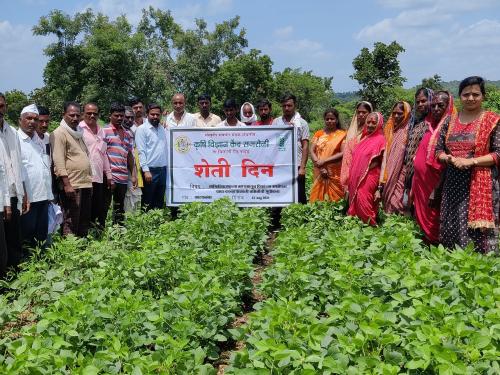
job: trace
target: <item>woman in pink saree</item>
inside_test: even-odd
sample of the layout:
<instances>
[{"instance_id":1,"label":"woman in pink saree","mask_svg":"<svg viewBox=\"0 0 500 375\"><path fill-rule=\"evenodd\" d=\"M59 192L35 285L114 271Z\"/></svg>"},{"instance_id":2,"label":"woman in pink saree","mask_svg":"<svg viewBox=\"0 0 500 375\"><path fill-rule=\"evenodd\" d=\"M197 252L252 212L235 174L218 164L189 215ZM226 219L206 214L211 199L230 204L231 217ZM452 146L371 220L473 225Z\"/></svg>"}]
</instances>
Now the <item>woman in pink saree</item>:
<instances>
[{"instance_id":1,"label":"woman in pink saree","mask_svg":"<svg viewBox=\"0 0 500 375\"><path fill-rule=\"evenodd\" d=\"M385 139L382 131L383 121L383 117L381 113L377 112L372 112L367 117L359 142L353 150L351 163L349 173L348 190L349 196L349 205L348 214L352 216L356 216L366 223L372 225L376 225L376 220L378 209L378 200L374 197L377 191L381 168L381 162L385 146Z\"/></svg>"}]
</instances>

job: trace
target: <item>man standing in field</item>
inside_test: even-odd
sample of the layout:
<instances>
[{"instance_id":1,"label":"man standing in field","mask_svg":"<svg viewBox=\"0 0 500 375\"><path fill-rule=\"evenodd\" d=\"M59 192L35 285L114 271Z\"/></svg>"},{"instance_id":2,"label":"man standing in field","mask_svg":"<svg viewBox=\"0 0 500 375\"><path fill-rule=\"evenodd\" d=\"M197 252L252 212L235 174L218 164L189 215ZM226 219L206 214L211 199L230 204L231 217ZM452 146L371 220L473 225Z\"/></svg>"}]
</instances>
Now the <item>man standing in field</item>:
<instances>
[{"instance_id":1,"label":"man standing in field","mask_svg":"<svg viewBox=\"0 0 500 375\"><path fill-rule=\"evenodd\" d=\"M0 92L0 141L3 147L2 151L6 172L8 188L8 200L6 195L7 205L4 201L4 206L8 208L4 210L5 219L3 224L5 233L7 250L7 266L11 266L16 267L20 262L23 256L21 234L21 214L26 214L29 210L30 206L25 186L26 178L22 166L22 162L21 149L17 131L3 119L7 110L7 103L4 95Z\"/></svg>"},{"instance_id":2,"label":"man standing in field","mask_svg":"<svg viewBox=\"0 0 500 375\"><path fill-rule=\"evenodd\" d=\"M124 217L124 203L127 190L129 176L131 176L132 187L136 187L137 181L134 164L133 149L133 137L131 133L122 126L125 114L125 108L122 104L116 103L112 103L110 107L110 123L104 127L104 141L107 145L107 152L111 169L112 181L112 186L111 190L108 194L107 202L111 202L111 196L113 200L113 224L122 224Z\"/></svg>"},{"instance_id":3,"label":"man standing in field","mask_svg":"<svg viewBox=\"0 0 500 375\"><path fill-rule=\"evenodd\" d=\"M58 179L60 194L60 202L64 217L62 229L64 235L72 234L79 237L87 236L90 224L91 210L92 180L92 169L87 148L83 139L83 131L78 128L79 120L81 115L79 102L65 102L63 118L58 128L53 131L50 137L55 175Z\"/></svg>"},{"instance_id":4,"label":"man standing in field","mask_svg":"<svg viewBox=\"0 0 500 375\"><path fill-rule=\"evenodd\" d=\"M309 128L308 124L296 111L296 104L297 100L295 95L291 94L284 94L281 99L281 103L283 115L273 120L272 125L283 126L292 126L296 129L297 143L297 160L300 164L298 170L297 184L298 186L298 199L299 203L307 204L307 201L305 187L305 182L306 166L308 158L309 136Z\"/></svg>"},{"instance_id":5,"label":"man standing in field","mask_svg":"<svg viewBox=\"0 0 500 375\"><path fill-rule=\"evenodd\" d=\"M51 155L50 148L50 144L49 137L50 133L48 131L51 119L49 110L46 107L37 105L37 107L39 114L38 122L35 129L37 134L46 146L46 151L48 155Z\"/></svg>"},{"instance_id":6,"label":"man standing in field","mask_svg":"<svg viewBox=\"0 0 500 375\"><path fill-rule=\"evenodd\" d=\"M185 98L184 94L180 93L176 93L172 98L173 111L167 116L166 123L167 128L180 127L195 127L196 123L195 119L193 115L185 111Z\"/></svg>"},{"instance_id":7,"label":"man standing in field","mask_svg":"<svg viewBox=\"0 0 500 375\"><path fill-rule=\"evenodd\" d=\"M255 125L272 125L272 124L274 120L272 116L271 117L272 106L271 102L267 99L262 99L257 103L256 107L259 115L260 120L256 121Z\"/></svg>"},{"instance_id":8,"label":"man standing in field","mask_svg":"<svg viewBox=\"0 0 500 375\"><path fill-rule=\"evenodd\" d=\"M135 132L137 129L136 125L134 131L132 130L134 127L134 115L133 111L131 107L125 106L125 114L123 122L123 127L131 133L134 147L133 152L134 160L137 182L137 186L134 186L132 182L132 177L130 174L128 183L127 188L124 205L125 212L133 211L140 208L140 204L141 200L143 184L142 175L139 162L137 148L135 142Z\"/></svg>"},{"instance_id":9,"label":"man standing in field","mask_svg":"<svg viewBox=\"0 0 500 375\"><path fill-rule=\"evenodd\" d=\"M222 121L220 117L215 114L210 112L211 108L211 98L208 94L203 94L198 97L198 102L199 112L194 114L196 122L196 127L215 127Z\"/></svg>"},{"instance_id":10,"label":"man standing in field","mask_svg":"<svg viewBox=\"0 0 500 375\"><path fill-rule=\"evenodd\" d=\"M25 184L28 197L30 204L30 210L25 214L21 216L21 229L23 241L26 246L33 248L39 245L44 246L48 236L48 217L49 203L53 199L52 188L51 165L50 156L47 154L45 145L43 141L37 134L36 130L39 119L39 113L36 106L33 104L23 108L19 122L18 136L20 142L23 168L26 177Z\"/></svg>"},{"instance_id":11,"label":"man standing in field","mask_svg":"<svg viewBox=\"0 0 500 375\"><path fill-rule=\"evenodd\" d=\"M142 207L147 210L150 209L160 209L164 207L167 175L167 141L166 130L160 125L160 121L162 112L161 108L158 104L152 103L148 105L147 111L148 121L141 126L136 130L135 140L139 155L140 166L143 172L143 179L144 187L142 193Z\"/></svg>"}]
</instances>

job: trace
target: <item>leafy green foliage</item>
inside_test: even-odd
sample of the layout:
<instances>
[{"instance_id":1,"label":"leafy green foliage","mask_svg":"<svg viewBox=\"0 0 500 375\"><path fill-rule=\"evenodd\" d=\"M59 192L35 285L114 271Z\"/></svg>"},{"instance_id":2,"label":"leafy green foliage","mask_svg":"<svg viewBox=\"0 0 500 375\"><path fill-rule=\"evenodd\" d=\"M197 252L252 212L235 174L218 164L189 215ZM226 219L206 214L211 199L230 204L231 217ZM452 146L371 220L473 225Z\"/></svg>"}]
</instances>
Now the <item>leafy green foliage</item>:
<instances>
[{"instance_id":1,"label":"leafy green foliage","mask_svg":"<svg viewBox=\"0 0 500 375\"><path fill-rule=\"evenodd\" d=\"M444 90L444 83L442 80L441 76L437 74L434 75L434 76L427 78L422 79L422 81L420 87L424 87L429 88L436 91L440 90Z\"/></svg>"},{"instance_id":2,"label":"leafy green foliage","mask_svg":"<svg viewBox=\"0 0 500 375\"><path fill-rule=\"evenodd\" d=\"M403 217L388 216L381 227L367 227L356 219L342 215L343 204L323 204L313 206L291 206L283 211L284 232L279 235L273 253L274 263L265 271L261 290L269 298L257 306L245 327L232 331L235 338L246 341L246 348L233 354L231 368L225 373L236 374L264 373L279 374L425 374L496 374L500 369L500 313L500 258L484 256L467 249L450 252L441 247L428 248L421 243L414 223Z\"/></svg>"},{"instance_id":3,"label":"leafy green foliage","mask_svg":"<svg viewBox=\"0 0 500 375\"><path fill-rule=\"evenodd\" d=\"M391 110L392 106L396 100L391 95L391 88L400 87L406 79L401 76L401 70L398 59L398 55L402 52L404 52L404 48L395 41L393 42L387 45L381 42L376 42L372 51L367 48L363 48L358 56L354 58L353 65L355 72L351 77L359 82L361 86L360 95L363 99L370 101L377 109L385 114Z\"/></svg>"},{"instance_id":4,"label":"leafy green foliage","mask_svg":"<svg viewBox=\"0 0 500 375\"><path fill-rule=\"evenodd\" d=\"M125 227L113 227L98 241L70 237L59 241L40 258L29 262L16 280L8 285L8 292L0 297L0 373L135 373L211 374L215 371L210 362L219 358L219 343L229 340L228 325L242 309L242 297L250 292L253 257L262 247L266 238L268 219L264 209L241 210L227 200L222 200L209 205L193 204L183 208L179 220L168 222L161 210L129 216Z\"/></svg>"},{"instance_id":5,"label":"leafy green foliage","mask_svg":"<svg viewBox=\"0 0 500 375\"><path fill-rule=\"evenodd\" d=\"M29 104L28 96L23 92L19 90L14 90L10 91L4 92L7 105L7 109L6 116L8 122L12 125L17 127L21 112L24 107Z\"/></svg>"}]
</instances>

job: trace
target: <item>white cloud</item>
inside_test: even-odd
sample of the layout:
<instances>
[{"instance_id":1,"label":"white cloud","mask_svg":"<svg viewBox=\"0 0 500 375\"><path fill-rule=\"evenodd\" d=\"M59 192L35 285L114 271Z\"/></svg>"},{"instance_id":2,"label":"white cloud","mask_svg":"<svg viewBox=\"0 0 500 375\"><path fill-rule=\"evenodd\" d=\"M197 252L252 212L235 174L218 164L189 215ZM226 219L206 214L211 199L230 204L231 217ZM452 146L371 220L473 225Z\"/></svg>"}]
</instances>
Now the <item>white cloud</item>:
<instances>
[{"instance_id":1,"label":"white cloud","mask_svg":"<svg viewBox=\"0 0 500 375\"><path fill-rule=\"evenodd\" d=\"M293 31L293 27L291 25L276 29L273 33L276 38L280 38L285 39L283 38L288 38L292 35Z\"/></svg>"},{"instance_id":2,"label":"white cloud","mask_svg":"<svg viewBox=\"0 0 500 375\"><path fill-rule=\"evenodd\" d=\"M445 11L450 13L454 13L464 11L469 11L482 9L494 6L498 4L498 0L421 0L379 0L378 3L387 8L402 9L411 9L413 8L426 9L427 6L431 6L437 9L437 11Z\"/></svg>"},{"instance_id":3,"label":"white cloud","mask_svg":"<svg viewBox=\"0 0 500 375\"><path fill-rule=\"evenodd\" d=\"M5 91L14 89L14 88L29 92L35 87L40 87L43 85L42 72L47 60L42 51L51 39L47 37L33 36L30 26L18 25L14 25L7 21L0 21L0 39L2 42L2 56L0 59L0 91Z\"/></svg>"}]
</instances>

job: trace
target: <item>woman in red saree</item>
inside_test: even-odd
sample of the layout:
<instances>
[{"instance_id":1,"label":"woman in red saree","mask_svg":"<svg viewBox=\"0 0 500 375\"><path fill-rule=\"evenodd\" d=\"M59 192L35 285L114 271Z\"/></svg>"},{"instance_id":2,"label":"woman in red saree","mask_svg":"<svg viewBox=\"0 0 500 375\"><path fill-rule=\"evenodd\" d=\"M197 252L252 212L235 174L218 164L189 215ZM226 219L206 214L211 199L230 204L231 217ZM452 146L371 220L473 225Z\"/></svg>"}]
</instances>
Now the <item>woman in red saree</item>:
<instances>
[{"instance_id":1,"label":"woman in red saree","mask_svg":"<svg viewBox=\"0 0 500 375\"><path fill-rule=\"evenodd\" d=\"M373 107L371 103L366 101L362 101L357 103L353 117L347 133L343 155L340 178L340 182L344 190L347 191L347 188L349 176L349 171L351 163L353 150L359 141L360 136L364 127L366 118L369 113L373 112Z\"/></svg>"},{"instance_id":2,"label":"woman in red saree","mask_svg":"<svg viewBox=\"0 0 500 375\"><path fill-rule=\"evenodd\" d=\"M448 125L442 127L436 146L436 156L438 161L446 165L446 173L444 178L440 218L440 243L450 249L457 245L463 248L472 242L477 251L484 253L491 252L498 252L499 206L500 202L500 190L498 180L498 165L500 158L500 116L494 112L486 111L482 108L482 103L485 98L485 83L481 77L474 76L464 79L459 86L459 93L462 106L460 113L453 115Z\"/></svg>"},{"instance_id":3,"label":"woman in red saree","mask_svg":"<svg viewBox=\"0 0 500 375\"><path fill-rule=\"evenodd\" d=\"M411 114L411 105L403 100L394 105L390 116L384 128L384 135L386 139L386 143L384 155L382 163L380 181L379 185L382 189L381 194L382 203L385 213L404 214L404 209L403 198L405 187L405 180L406 172L404 166L404 160L407 143L408 130Z\"/></svg>"},{"instance_id":4,"label":"woman in red saree","mask_svg":"<svg viewBox=\"0 0 500 375\"><path fill-rule=\"evenodd\" d=\"M376 220L378 208L378 200L374 199L377 191L381 168L381 161L385 145L385 139L382 131L383 121L382 113L374 112L367 116L364 128L359 142L354 149L352 155L352 160L349 172L348 190L349 196L349 205L348 214L352 216L356 216L366 223L372 225L376 225Z\"/></svg>"},{"instance_id":5,"label":"woman in red saree","mask_svg":"<svg viewBox=\"0 0 500 375\"><path fill-rule=\"evenodd\" d=\"M424 134L415 154L412 187L410 194L410 201L413 201L415 217L418 224L424 233L427 242L433 244L437 244L439 240L440 212L439 185L444 168L444 165L438 162L435 158L435 148L440 131L443 126L447 127L454 110L453 99L451 93L443 91L439 91L433 96L430 109L430 115L427 116L426 121L428 128Z\"/></svg>"},{"instance_id":6,"label":"woman in red saree","mask_svg":"<svg viewBox=\"0 0 500 375\"><path fill-rule=\"evenodd\" d=\"M314 166L313 173L313 184L310 194L310 202L321 201L337 201L343 198L344 194L340 181L341 162L343 154L344 142L346 135L346 131L340 129L339 112L335 109L329 109L325 111L323 116L325 125L324 129L317 131L312 139L310 149L310 155Z\"/></svg>"}]
</instances>

